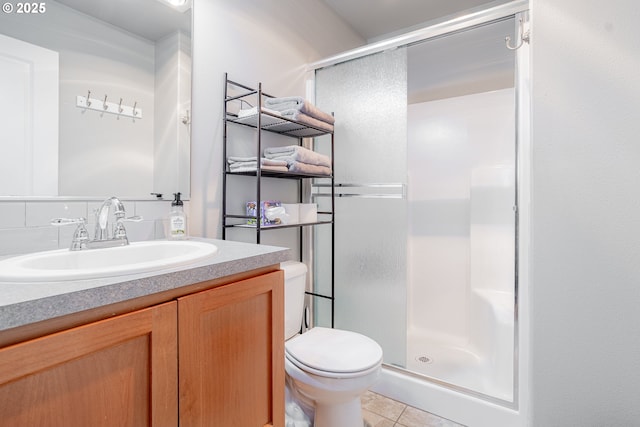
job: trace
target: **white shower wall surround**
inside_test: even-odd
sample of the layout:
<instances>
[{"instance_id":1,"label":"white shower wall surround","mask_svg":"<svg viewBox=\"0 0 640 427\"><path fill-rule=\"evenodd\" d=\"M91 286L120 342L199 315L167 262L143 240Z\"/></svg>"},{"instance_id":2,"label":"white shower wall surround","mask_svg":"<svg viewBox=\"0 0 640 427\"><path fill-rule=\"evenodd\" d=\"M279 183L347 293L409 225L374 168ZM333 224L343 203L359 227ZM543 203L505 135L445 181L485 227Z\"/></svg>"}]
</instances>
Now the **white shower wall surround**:
<instances>
[{"instance_id":1,"label":"white shower wall surround","mask_svg":"<svg viewBox=\"0 0 640 427\"><path fill-rule=\"evenodd\" d=\"M69 248L75 226L58 227L50 225L50 219L60 217L71 218L84 217L88 219L88 230L92 234L94 222L93 212L101 206L102 200L44 201L32 201L26 200L12 201L0 200L0 256L5 256L39 251ZM130 241L141 241L165 238L163 223L171 205L171 201L156 201L130 200L124 202L127 216L139 215L143 217L143 221L126 223L127 233ZM189 202L185 202L185 211L188 212Z\"/></svg>"},{"instance_id":2,"label":"white shower wall surround","mask_svg":"<svg viewBox=\"0 0 640 427\"><path fill-rule=\"evenodd\" d=\"M515 254L515 162L513 136L515 131L514 114L514 88L409 105L408 112L409 226L408 249L408 313L407 368L452 384L508 401L513 399L513 361Z\"/></svg>"}]
</instances>

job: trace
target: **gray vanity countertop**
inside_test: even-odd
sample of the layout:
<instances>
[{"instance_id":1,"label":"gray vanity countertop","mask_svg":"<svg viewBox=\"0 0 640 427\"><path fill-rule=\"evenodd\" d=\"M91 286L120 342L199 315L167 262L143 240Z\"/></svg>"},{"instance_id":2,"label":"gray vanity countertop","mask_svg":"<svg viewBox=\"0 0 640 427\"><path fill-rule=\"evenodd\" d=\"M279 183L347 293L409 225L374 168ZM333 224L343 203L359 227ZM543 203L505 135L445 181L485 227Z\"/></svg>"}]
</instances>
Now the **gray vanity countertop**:
<instances>
[{"instance_id":1,"label":"gray vanity countertop","mask_svg":"<svg viewBox=\"0 0 640 427\"><path fill-rule=\"evenodd\" d=\"M291 259L290 250L286 248L210 239L193 239L212 243L218 247L217 254L193 264L148 273L105 278L58 282L25 283L9 282L0 282L0 331L100 307L178 288L209 280L216 279L276 264Z\"/></svg>"}]
</instances>

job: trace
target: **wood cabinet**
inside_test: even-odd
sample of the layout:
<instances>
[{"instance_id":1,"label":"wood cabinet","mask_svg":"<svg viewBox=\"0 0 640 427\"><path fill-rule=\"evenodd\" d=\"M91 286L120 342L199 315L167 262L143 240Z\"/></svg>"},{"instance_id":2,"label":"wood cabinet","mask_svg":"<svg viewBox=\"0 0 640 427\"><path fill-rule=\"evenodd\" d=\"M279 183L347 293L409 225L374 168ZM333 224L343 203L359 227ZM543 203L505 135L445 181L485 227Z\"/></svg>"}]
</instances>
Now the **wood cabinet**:
<instances>
[{"instance_id":1,"label":"wood cabinet","mask_svg":"<svg viewBox=\"0 0 640 427\"><path fill-rule=\"evenodd\" d=\"M270 425L284 426L284 317L283 273L279 271L178 299L179 315L180 427L244 427Z\"/></svg>"},{"instance_id":2,"label":"wood cabinet","mask_svg":"<svg viewBox=\"0 0 640 427\"><path fill-rule=\"evenodd\" d=\"M170 426L243 427L284 426L284 402L283 271L273 272L216 287L157 305L12 345L0 349L0 426L23 427L114 427Z\"/></svg>"},{"instance_id":3,"label":"wood cabinet","mask_svg":"<svg viewBox=\"0 0 640 427\"><path fill-rule=\"evenodd\" d=\"M176 301L78 327L11 346L0 350L0 426L25 427L37 426L56 427L106 427L177 426L177 348Z\"/></svg>"}]
</instances>

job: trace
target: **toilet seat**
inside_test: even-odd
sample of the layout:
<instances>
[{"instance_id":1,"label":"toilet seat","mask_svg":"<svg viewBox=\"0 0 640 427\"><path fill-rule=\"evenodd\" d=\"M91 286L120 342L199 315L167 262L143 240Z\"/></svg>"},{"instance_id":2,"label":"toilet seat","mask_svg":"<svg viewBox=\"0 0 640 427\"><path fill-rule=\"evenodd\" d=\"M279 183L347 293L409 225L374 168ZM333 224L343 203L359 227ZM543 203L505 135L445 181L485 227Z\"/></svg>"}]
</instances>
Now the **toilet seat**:
<instances>
[{"instance_id":1,"label":"toilet seat","mask_svg":"<svg viewBox=\"0 0 640 427\"><path fill-rule=\"evenodd\" d=\"M376 370L381 365L383 353L381 347L373 340L358 333L336 329L320 327L315 327L305 333L291 339L285 343L285 355L295 365L306 372L320 376L335 378L349 378L364 375Z\"/></svg>"}]
</instances>

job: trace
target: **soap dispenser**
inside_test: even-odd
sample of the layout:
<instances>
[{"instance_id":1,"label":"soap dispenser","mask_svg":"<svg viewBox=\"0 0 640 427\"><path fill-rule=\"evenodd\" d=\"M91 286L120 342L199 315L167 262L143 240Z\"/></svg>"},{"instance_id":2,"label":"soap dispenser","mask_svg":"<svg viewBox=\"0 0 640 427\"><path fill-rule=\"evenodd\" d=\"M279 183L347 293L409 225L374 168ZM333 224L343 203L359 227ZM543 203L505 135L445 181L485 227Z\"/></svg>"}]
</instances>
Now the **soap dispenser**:
<instances>
[{"instance_id":1,"label":"soap dispenser","mask_svg":"<svg viewBox=\"0 0 640 427\"><path fill-rule=\"evenodd\" d=\"M179 240L187 238L187 218L183 208L183 203L181 199L181 193L174 193L174 199L171 205L171 211L168 217L168 238L172 240Z\"/></svg>"}]
</instances>

